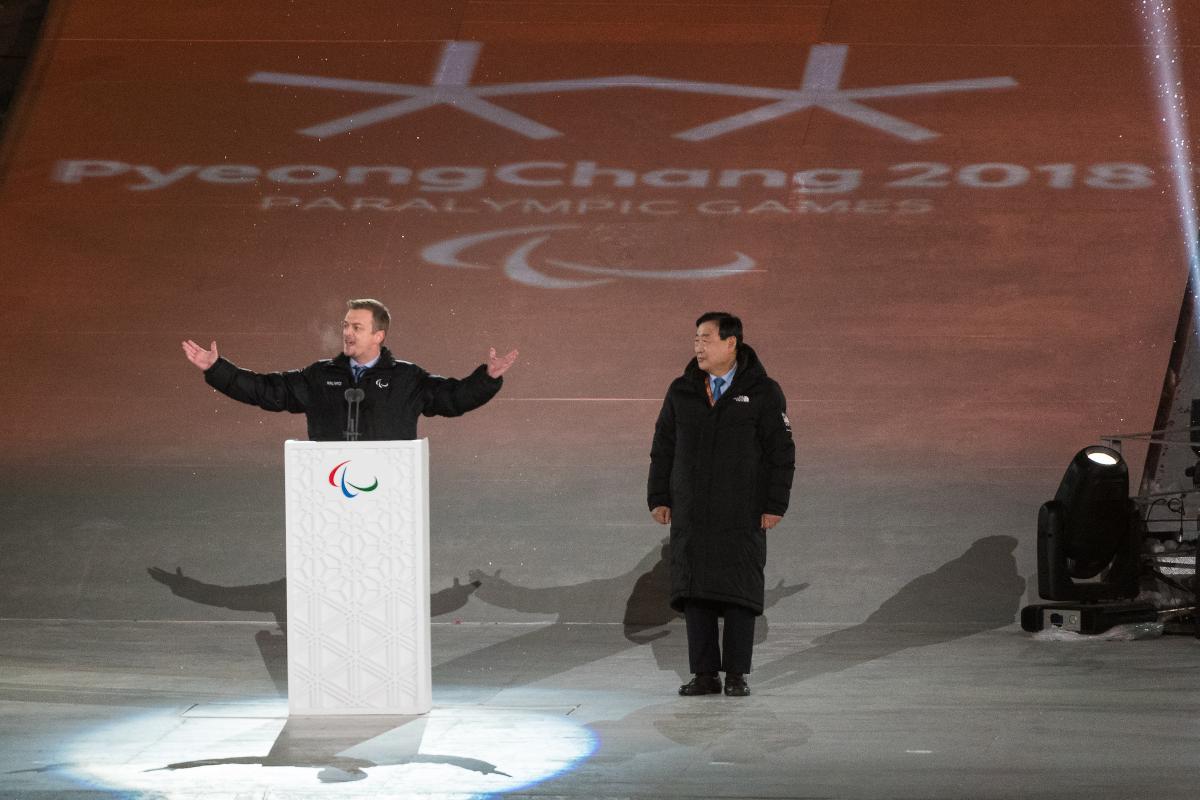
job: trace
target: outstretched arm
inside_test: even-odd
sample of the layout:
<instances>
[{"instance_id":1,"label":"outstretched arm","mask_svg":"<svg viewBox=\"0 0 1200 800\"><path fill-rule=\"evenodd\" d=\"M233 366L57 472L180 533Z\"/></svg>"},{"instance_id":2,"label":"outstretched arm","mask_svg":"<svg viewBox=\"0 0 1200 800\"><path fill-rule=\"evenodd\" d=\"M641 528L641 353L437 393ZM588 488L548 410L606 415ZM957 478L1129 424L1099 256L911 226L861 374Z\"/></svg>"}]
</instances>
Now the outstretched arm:
<instances>
[{"instance_id":1,"label":"outstretched arm","mask_svg":"<svg viewBox=\"0 0 1200 800\"><path fill-rule=\"evenodd\" d=\"M422 413L426 416L459 416L485 404L498 392L502 385L502 376L515 362L519 352L515 349L502 357L497 355L495 348L490 348L487 361L468 376L460 380L427 374L423 379L424 385L425 401Z\"/></svg>"},{"instance_id":2,"label":"outstretched arm","mask_svg":"<svg viewBox=\"0 0 1200 800\"><path fill-rule=\"evenodd\" d=\"M181 343L187 360L203 371L207 383L217 390L238 401L258 406L269 411L289 411L293 413L303 412L308 405L309 397L307 386L301 372L260 374L238 368L227 360L220 357L215 339L207 350L192 340L186 340Z\"/></svg>"}]
</instances>

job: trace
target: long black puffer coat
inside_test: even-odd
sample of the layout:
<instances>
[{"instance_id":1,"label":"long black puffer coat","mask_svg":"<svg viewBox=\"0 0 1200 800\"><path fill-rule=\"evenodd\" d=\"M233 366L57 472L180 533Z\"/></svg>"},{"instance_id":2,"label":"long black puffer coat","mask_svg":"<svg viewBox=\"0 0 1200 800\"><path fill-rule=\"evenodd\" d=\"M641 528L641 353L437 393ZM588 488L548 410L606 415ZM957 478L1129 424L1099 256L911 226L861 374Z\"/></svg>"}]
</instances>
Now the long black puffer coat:
<instances>
[{"instance_id":1,"label":"long black puffer coat","mask_svg":"<svg viewBox=\"0 0 1200 800\"><path fill-rule=\"evenodd\" d=\"M457 416L483 405L500 390L503 380L489 376L483 364L466 378L459 380L432 375L416 365L395 359L387 348L382 348L379 360L354 384L349 358L344 353L332 359L319 361L301 370L261 374L238 368L222 357L203 374L210 386L233 399L271 411L284 411L306 414L309 439L315 441L337 441L343 439L347 421L346 389L356 387L364 391L359 420L362 441L416 439L418 416Z\"/></svg>"},{"instance_id":2,"label":"long black puffer coat","mask_svg":"<svg viewBox=\"0 0 1200 800\"><path fill-rule=\"evenodd\" d=\"M702 599L745 606L760 615L763 609L766 535L759 525L763 513L781 516L787 511L795 463L795 450L782 389L766 373L754 350L742 343L737 350L737 372L715 406L709 406L706 375L693 359L669 388L655 428L648 483L648 507L668 506L672 511L670 548L671 606L680 612L688 599Z\"/></svg>"}]
</instances>

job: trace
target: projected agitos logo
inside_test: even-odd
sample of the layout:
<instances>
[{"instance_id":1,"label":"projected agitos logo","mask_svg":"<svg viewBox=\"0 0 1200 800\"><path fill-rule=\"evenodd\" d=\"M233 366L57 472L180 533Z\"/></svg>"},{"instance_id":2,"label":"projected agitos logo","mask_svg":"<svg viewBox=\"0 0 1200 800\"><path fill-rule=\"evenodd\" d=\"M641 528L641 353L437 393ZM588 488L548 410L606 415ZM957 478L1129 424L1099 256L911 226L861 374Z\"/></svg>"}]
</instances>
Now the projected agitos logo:
<instances>
[{"instance_id":1,"label":"projected agitos logo","mask_svg":"<svg viewBox=\"0 0 1200 800\"><path fill-rule=\"evenodd\" d=\"M377 477L373 478L373 482L368 486L360 486L349 481L347 477L349 460L340 463L331 470L328 477L329 484L335 488L339 488L344 496L351 499L356 497L361 493L367 493L377 490L379 483Z\"/></svg>"},{"instance_id":2,"label":"projected agitos logo","mask_svg":"<svg viewBox=\"0 0 1200 800\"><path fill-rule=\"evenodd\" d=\"M579 229L579 224L519 227L471 234L435 243L422 250L422 256L428 263L457 269L489 269L488 264L463 259L468 250L490 242L511 238L522 238L521 243L510 251L501 264L504 273L513 281L535 287L553 289L571 289L603 285L622 278L646 280L703 280L719 278L753 271L757 263L746 254L735 251L732 260L724 264L697 268L637 269L606 267L550 258L544 259L544 263L558 271L578 274L586 277L565 278L549 275L531 263L530 256L549 239L552 232Z\"/></svg>"},{"instance_id":3,"label":"projected agitos logo","mask_svg":"<svg viewBox=\"0 0 1200 800\"><path fill-rule=\"evenodd\" d=\"M702 142L816 107L907 141L918 142L939 137L938 133L865 105L862 101L898 97L1010 88L1018 84L1012 77L993 77L874 87L846 88L840 87L848 53L847 45L824 44L812 46L800 88L792 89L670 79L635 75L483 85L470 84L482 46L479 42L455 41L446 44L429 85L404 84L275 72L257 72L248 77L248 82L399 98L350 115L312 125L297 132L322 140L437 106L447 106L530 139L539 140L561 136L562 132L491 102L492 97L601 90L625 87L647 90L725 96L765 101L764 105L673 134L676 139Z\"/></svg>"}]
</instances>

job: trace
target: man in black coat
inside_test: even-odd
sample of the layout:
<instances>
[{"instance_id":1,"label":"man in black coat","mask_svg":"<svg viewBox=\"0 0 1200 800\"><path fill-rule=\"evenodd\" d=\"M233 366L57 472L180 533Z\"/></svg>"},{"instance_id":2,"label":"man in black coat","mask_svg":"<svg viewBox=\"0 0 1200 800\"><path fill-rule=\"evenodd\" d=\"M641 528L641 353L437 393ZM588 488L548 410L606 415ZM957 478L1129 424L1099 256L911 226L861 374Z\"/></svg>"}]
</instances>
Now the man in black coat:
<instances>
[{"instance_id":1,"label":"man in black coat","mask_svg":"<svg viewBox=\"0 0 1200 800\"><path fill-rule=\"evenodd\" d=\"M698 318L694 347L696 357L670 386L656 424L648 483L648 505L656 522L670 525L671 606L686 615L691 681L679 688L682 696L721 693L720 669L726 672L725 695L744 696L751 693L744 676L750 671L756 617L763 613L766 531L776 526L788 508L795 463L795 450L784 396L778 384L768 377L754 350L744 343L741 320L727 312L709 312ZM718 617L725 617L723 641L718 638Z\"/></svg>"},{"instance_id":2,"label":"man in black coat","mask_svg":"<svg viewBox=\"0 0 1200 800\"><path fill-rule=\"evenodd\" d=\"M483 405L500 390L503 375L516 360L516 350L501 358L491 348L488 361L462 380L434 376L414 364L397 360L383 344L390 322L390 313L379 300L350 300L342 326L343 353L335 358L319 361L301 370L263 374L241 369L219 355L215 340L207 350L190 340L181 343L188 360L204 371L206 383L233 399L269 410L306 414L309 440L334 441L345 439L348 405L345 393L350 387L363 390L359 413L360 440L415 440L418 416L458 416Z\"/></svg>"}]
</instances>

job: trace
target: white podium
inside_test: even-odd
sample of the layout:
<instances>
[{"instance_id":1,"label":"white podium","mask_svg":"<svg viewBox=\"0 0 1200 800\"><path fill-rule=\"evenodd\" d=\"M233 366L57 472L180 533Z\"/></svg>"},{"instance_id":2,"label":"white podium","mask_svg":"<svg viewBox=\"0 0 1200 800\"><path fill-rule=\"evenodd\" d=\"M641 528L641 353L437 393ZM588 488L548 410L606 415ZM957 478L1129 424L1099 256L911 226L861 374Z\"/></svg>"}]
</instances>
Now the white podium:
<instances>
[{"instance_id":1,"label":"white podium","mask_svg":"<svg viewBox=\"0 0 1200 800\"><path fill-rule=\"evenodd\" d=\"M429 565L428 441L374 442L325 442L291 441L285 442L288 693L289 715L424 714L432 709L430 638Z\"/></svg>"}]
</instances>

